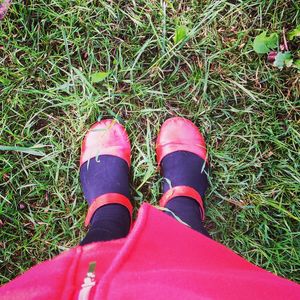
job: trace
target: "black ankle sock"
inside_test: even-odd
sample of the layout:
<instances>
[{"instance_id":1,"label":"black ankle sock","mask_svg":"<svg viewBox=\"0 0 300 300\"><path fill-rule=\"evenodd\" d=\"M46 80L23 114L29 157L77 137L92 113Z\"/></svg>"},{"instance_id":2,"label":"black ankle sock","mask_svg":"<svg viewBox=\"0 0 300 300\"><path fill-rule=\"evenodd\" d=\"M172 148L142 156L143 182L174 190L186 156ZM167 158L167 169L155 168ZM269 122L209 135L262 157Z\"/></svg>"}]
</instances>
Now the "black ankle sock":
<instances>
[{"instance_id":1,"label":"black ankle sock","mask_svg":"<svg viewBox=\"0 0 300 300\"><path fill-rule=\"evenodd\" d=\"M193 153L186 151L176 151L164 157L161 164L162 174L165 179L163 182L163 194L172 187L183 185L191 187L195 189L201 196L203 199L206 190L208 186L207 173L208 169L206 165L204 160L197 155Z\"/></svg>"},{"instance_id":2,"label":"black ankle sock","mask_svg":"<svg viewBox=\"0 0 300 300\"><path fill-rule=\"evenodd\" d=\"M91 226L88 232L85 237L80 244L82 246L93 242L106 241L123 238L126 237L130 229L130 225L131 219L127 208L119 204L108 204L96 210L91 221Z\"/></svg>"},{"instance_id":3,"label":"black ankle sock","mask_svg":"<svg viewBox=\"0 0 300 300\"><path fill-rule=\"evenodd\" d=\"M85 197L89 205L96 198L104 194L109 193L118 193L123 195L130 199L129 178L129 168L126 162L122 159L118 157L110 155L102 155L97 158L93 158L83 164L80 169L80 177L82 189Z\"/></svg>"},{"instance_id":4,"label":"black ankle sock","mask_svg":"<svg viewBox=\"0 0 300 300\"><path fill-rule=\"evenodd\" d=\"M170 216L174 217L173 213L189 226L193 229L207 236L208 237L210 237L209 234L205 228L202 221L202 213L199 205L196 201L191 198L187 197L175 197L167 203L166 208L168 208L172 213L168 212L165 212Z\"/></svg>"},{"instance_id":5,"label":"black ankle sock","mask_svg":"<svg viewBox=\"0 0 300 300\"><path fill-rule=\"evenodd\" d=\"M80 171L80 175L81 183L84 195L89 205L90 205L95 198L108 193L118 193L123 195L130 199L129 178L129 168L127 164L123 159L110 155L103 155L101 156L90 160L82 165ZM91 226L86 236L79 245L84 245L92 242L105 241L126 237L130 229L131 217L128 210L125 206L118 204L109 204L97 209L94 214L91 221Z\"/></svg>"},{"instance_id":6,"label":"black ankle sock","mask_svg":"<svg viewBox=\"0 0 300 300\"><path fill-rule=\"evenodd\" d=\"M164 178L163 185L163 194L172 187L184 185L194 188L201 196L202 200L204 200L204 196L208 186L207 173L208 168L204 160L195 154L187 151L176 151L164 157L161 164L162 174ZM166 207L170 210L183 221L195 230L208 236L210 236L202 224L202 214L200 206L194 199L187 197L175 197L167 203ZM169 215L173 216L170 212Z\"/></svg>"}]
</instances>

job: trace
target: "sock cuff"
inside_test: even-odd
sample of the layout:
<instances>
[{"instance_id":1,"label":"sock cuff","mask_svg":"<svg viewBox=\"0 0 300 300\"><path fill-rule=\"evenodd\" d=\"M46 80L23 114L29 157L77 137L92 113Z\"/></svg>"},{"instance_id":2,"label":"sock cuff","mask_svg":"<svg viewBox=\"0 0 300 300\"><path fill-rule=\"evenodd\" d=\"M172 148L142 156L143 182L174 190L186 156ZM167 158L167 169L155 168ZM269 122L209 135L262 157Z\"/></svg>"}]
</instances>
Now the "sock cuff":
<instances>
[{"instance_id":1,"label":"sock cuff","mask_svg":"<svg viewBox=\"0 0 300 300\"><path fill-rule=\"evenodd\" d=\"M188 186L177 186L170 189L165 193L164 194L160 200L160 206L165 207L169 201L176 197L178 197L182 196L191 198L195 200L199 205L201 209L202 215L202 220L206 219L205 218L205 215L203 203L201 195L193 188Z\"/></svg>"}]
</instances>

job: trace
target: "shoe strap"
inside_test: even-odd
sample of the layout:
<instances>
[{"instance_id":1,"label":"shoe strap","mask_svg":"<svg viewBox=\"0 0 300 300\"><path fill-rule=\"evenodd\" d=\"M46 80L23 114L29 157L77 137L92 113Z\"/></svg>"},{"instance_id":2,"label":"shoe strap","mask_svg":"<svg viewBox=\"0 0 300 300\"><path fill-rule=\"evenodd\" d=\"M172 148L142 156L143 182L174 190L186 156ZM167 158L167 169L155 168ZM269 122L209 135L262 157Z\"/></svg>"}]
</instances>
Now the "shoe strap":
<instances>
[{"instance_id":1,"label":"shoe strap","mask_svg":"<svg viewBox=\"0 0 300 300\"><path fill-rule=\"evenodd\" d=\"M200 206L202 218L203 221L205 219L205 215L202 198L200 194L193 188L189 186L177 186L170 189L165 193L163 195L159 202L159 203L161 207L165 207L169 201L176 197L184 196L185 197L189 197L196 201L197 201Z\"/></svg>"},{"instance_id":2,"label":"shoe strap","mask_svg":"<svg viewBox=\"0 0 300 300\"><path fill-rule=\"evenodd\" d=\"M125 196L121 194L117 193L107 193L105 194L100 196L93 200L93 201L88 210L87 215L85 221L85 226L89 226L92 217L96 210L101 207L105 205L112 204L119 204L124 206L128 209L130 216L132 219L132 215L133 207L129 199Z\"/></svg>"}]
</instances>

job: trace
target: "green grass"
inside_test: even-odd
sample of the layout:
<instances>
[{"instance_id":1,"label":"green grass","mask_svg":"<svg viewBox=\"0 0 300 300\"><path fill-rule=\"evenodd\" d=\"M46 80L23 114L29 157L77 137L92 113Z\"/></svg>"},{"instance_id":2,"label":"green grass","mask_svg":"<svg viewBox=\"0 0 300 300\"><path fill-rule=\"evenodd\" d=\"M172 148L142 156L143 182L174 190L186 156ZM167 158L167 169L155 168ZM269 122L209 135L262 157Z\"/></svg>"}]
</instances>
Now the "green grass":
<instances>
[{"instance_id":1,"label":"green grass","mask_svg":"<svg viewBox=\"0 0 300 300\"><path fill-rule=\"evenodd\" d=\"M14 1L7 16L0 24L0 145L11 148L0 148L0 282L5 283L33 265L76 245L84 235L83 222L87 208L79 184L78 167L81 140L89 126L99 118L115 117L124 122L133 146L132 189L137 208L144 200L154 204L159 198L160 177L155 161L154 143L160 125L168 117L177 115L187 117L197 124L205 136L209 151L211 186L206 198L207 217L206 224L214 239L226 245L253 263L282 276L300 282L300 174L299 135L300 85L299 73L291 69L279 71L253 52L251 44L255 35L266 29L280 33L284 27L288 30L299 22L300 8L298 1L224 1L153 1L55 1L40 1ZM189 27L187 39L175 46L173 35L178 25ZM91 75L95 72L111 72L101 83L91 84Z\"/></svg>"}]
</instances>

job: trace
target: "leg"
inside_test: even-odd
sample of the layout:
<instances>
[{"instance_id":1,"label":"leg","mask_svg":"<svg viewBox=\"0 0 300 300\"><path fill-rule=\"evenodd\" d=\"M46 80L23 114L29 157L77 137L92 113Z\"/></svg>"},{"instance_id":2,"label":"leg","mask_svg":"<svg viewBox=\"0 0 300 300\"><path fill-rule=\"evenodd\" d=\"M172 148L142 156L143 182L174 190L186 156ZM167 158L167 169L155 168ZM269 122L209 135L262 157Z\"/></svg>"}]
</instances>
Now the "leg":
<instances>
[{"instance_id":1,"label":"leg","mask_svg":"<svg viewBox=\"0 0 300 300\"><path fill-rule=\"evenodd\" d=\"M101 241L107 241L126 237L130 229L132 208L130 201L129 180L130 150L130 146L127 135L124 128L117 123L111 120L105 120L95 124L87 134L82 145L80 176L81 184L84 195L89 205L89 209L87 217L86 223L91 225L86 237L81 241L80 245Z\"/></svg>"},{"instance_id":2,"label":"leg","mask_svg":"<svg viewBox=\"0 0 300 300\"><path fill-rule=\"evenodd\" d=\"M204 234L205 236L210 237L209 234L205 228L202 221L202 215L201 210L198 203L194 200L192 198L186 197L175 197L167 203L166 208L173 212L172 213L166 212L170 216L174 217L173 213L180 218L180 219L192 228L200 233Z\"/></svg>"},{"instance_id":3,"label":"leg","mask_svg":"<svg viewBox=\"0 0 300 300\"><path fill-rule=\"evenodd\" d=\"M126 237L129 232L131 219L128 210L123 206L119 204L110 204L102 207L96 210L93 217L91 221L91 226L87 234L80 244L82 246L93 242L106 241L123 238Z\"/></svg>"},{"instance_id":4,"label":"leg","mask_svg":"<svg viewBox=\"0 0 300 300\"><path fill-rule=\"evenodd\" d=\"M165 122L159 135L157 143L157 157L161 168L162 176L164 177L163 190L164 195L170 195L165 197L162 205L169 209L173 213L167 212L171 217L174 214L193 229L207 236L210 236L203 225L204 213L202 202L208 185L207 175L206 152L204 140L197 127L187 120L180 118L172 118Z\"/></svg>"}]
</instances>

